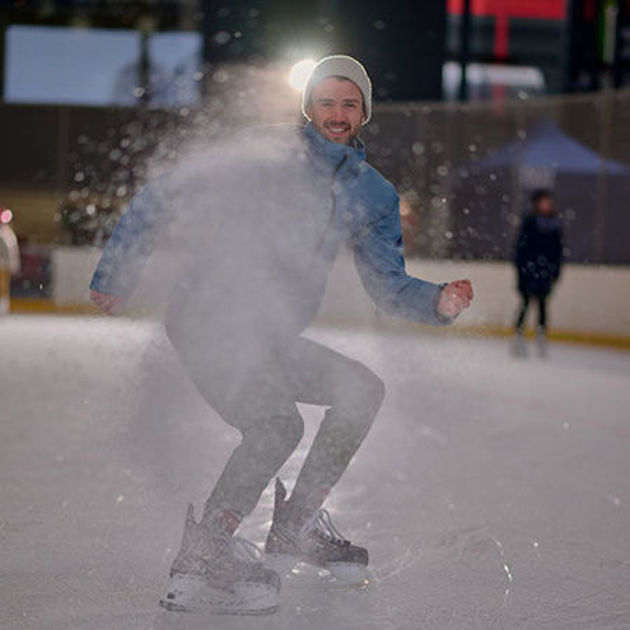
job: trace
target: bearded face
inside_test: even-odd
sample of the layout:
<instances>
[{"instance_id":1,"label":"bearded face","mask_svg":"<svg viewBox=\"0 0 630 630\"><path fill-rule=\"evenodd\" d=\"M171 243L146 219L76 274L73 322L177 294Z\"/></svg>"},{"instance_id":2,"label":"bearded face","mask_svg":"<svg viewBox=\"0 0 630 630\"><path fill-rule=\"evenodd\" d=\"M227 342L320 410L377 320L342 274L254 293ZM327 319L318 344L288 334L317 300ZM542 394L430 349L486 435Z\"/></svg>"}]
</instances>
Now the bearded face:
<instances>
[{"instance_id":1,"label":"bearded face","mask_svg":"<svg viewBox=\"0 0 630 630\"><path fill-rule=\"evenodd\" d=\"M313 88L309 105L307 106L306 111L315 129L322 135L330 141L342 144L350 144L358 134L365 119L362 93L355 83L349 80L335 77L328 77L320 82Z\"/></svg>"}]
</instances>

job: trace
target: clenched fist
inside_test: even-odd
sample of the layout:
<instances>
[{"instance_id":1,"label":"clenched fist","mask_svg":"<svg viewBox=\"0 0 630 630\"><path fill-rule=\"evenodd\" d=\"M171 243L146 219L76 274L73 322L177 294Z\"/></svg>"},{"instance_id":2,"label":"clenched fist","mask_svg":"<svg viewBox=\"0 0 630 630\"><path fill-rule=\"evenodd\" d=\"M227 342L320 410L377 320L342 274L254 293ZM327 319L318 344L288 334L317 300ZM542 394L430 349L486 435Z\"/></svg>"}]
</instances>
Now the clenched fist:
<instances>
[{"instance_id":1,"label":"clenched fist","mask_svg":"<svg viewBox=\"0 0 630 630\"><path fill-rule=\"evenodd\" d=\"M94 290L90 290L90 299L104 312L111 315L119 305L123 304L124 298L112 294L102 293Z\"/></svg>"},{"instance_id":2,"label":"clenched fist","mask_svg":"<svg viewBox=\"0 0 630 630\"><path fill-rule=\"evenodd\" d=\"M466 279L451 282L443 288L437 307L439 314L446 317L453 317L457 315L464 309L469 307L474 296L471 282Z\"/></svg>"}]
</instances>

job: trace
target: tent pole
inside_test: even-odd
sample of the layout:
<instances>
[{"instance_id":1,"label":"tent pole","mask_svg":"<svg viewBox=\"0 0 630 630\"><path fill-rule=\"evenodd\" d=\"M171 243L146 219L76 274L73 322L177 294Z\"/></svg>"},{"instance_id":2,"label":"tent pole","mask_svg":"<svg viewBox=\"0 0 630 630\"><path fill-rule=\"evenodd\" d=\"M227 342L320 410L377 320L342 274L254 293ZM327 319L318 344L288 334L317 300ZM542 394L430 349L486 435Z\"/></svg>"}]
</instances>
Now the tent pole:
<instances>
[{"instance_id":1,"label":"tent pole","mask_svg":"<svg viewBox=\"0 0 630 630\"><path fill-rule=\"evenodd\" d=\"M605 236L606 220L608 197L608 179L607 164L610 153L611 142L612 108L613 104L612 100L614 92L611 90L605 90L602 95L601 120L602 129L601 136L602 141L600 153L602 156L600 169L598 175L596 207L595 210L595 235L593 253L593 262L604 263Z\"/></svg>"}]
</instances>

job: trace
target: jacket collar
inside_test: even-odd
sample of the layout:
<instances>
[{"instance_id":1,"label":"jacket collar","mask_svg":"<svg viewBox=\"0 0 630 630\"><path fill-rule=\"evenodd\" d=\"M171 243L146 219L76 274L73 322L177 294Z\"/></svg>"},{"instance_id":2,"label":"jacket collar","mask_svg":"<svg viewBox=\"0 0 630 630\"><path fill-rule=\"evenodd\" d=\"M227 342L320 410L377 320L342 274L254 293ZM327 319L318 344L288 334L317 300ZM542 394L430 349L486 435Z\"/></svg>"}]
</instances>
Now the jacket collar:
<instances>
[{"instance_id":1,"label":"jacket collar","mask_svg":"<svg viewBox=\"0 0 630 630\"><path fill-rule=\"evenodd\" d=\"M328 140L323 136L313 127L312 123L308 123L303 129L303 133L307 139L311 151L320 159L326 162L331 167L337 167L345 157L344 171L346 167L350 169L357 166L366 159L366 155L365 146L362 141L356 138L352 145L339 144Z\"/></svg>"}]
</instances>

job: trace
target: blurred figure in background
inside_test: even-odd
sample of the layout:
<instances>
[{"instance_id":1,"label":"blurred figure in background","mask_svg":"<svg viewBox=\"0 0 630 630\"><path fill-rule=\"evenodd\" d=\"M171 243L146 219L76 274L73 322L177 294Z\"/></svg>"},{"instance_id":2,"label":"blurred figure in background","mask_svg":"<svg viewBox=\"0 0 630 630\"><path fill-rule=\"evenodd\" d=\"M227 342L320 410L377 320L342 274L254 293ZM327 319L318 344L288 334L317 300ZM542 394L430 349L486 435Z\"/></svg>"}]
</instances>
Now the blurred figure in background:
<instances>
[{"instance_id":1,"label":"blurred figure in background","mask_svg":"<svg viewBox=\"0 0 630 630\"><path fill-rule=\"evenodd\" d=\"M527 312L532 298L538 301L538 315L537 338L538 349L541 356L546 356L547 318L547 300L559 276L563 260L563 250L561 226L554 213L554 199L551 191L542 189L534 191L531 197L532 211L523 218L516 244L515 261L518 278L518 288L522 301L515 324L516 332L513 348L514 355L525 357L527 353L523 331Z\"/></svg>"},{"instance_id":2,"label":"blurred figure in background","mask_svg":"<svg viewBox=\"0 0 630 630\"><path fill-rule=\"evenodd\" d=\"M8 209L4 208L0 208L0 315L8 313L10 308L10 292L11 276L20 272L20 257L17 237L9 224L12 219L12 212Z\"/></svg>"}]
</instances>

